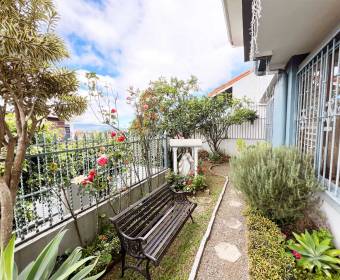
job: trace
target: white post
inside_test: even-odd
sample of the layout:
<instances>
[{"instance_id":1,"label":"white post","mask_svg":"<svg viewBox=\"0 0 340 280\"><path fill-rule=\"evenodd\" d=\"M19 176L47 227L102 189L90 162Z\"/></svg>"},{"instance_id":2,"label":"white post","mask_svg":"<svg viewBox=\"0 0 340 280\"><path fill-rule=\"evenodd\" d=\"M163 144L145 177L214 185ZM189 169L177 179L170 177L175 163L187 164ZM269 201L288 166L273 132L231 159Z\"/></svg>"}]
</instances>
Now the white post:
<instances>
[{"instance_id":1,"label":"white post","mask_svg":"<svg viewBox=\"0 0 340 280\"><path fill-rule=\"evenodd\" d=\"M194 168L195 176L197 176L198 162L198 148L196 147L194 147Z\"/></svg>"},{"instance_id":2,"label":"white post","mask_svg":"<svg viewBox=\"0 0 340 280\"><path fill-rule=\"evenodd\" d=\"M176 174L178 173L177 162L177 147L173 147L173 163L174 173Z\"/></svg>"}]
</instances>

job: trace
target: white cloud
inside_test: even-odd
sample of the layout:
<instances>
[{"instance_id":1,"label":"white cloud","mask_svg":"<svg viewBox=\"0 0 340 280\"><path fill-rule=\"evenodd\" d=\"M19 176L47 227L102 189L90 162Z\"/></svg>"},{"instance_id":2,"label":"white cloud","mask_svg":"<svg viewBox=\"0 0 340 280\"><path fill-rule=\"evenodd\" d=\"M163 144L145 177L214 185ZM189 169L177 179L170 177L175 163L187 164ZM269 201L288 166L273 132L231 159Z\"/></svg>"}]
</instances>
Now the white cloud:
<instances>
[{"instance_id":1,"label":"white cloud","mask_svg":"<svg viewBox=\"0 0 340 280\"><path fill-rule=\"evenodd\" d=\"M236 66L236 62L241 61L242 49L233 49L228 44L221 0L147 0L143 1L133 0L102 0L98 2L86 0L56 0L57 7L61 18L58 31L67 41L73 55L71 63L80 68L85 68L89 65L100 68L101 72L118 73L115 77L107 77L121 95L120 104L124 109L125 117L131 116L131 110L124 106L127 86L144 87L152 80L162 76L174 76L185 79L192 74L198 77L201 89L205 91L222 83L231 78L231 72ZM75 35L87 43L81 46L71 40Z\"/></svg>"}]
</instances>

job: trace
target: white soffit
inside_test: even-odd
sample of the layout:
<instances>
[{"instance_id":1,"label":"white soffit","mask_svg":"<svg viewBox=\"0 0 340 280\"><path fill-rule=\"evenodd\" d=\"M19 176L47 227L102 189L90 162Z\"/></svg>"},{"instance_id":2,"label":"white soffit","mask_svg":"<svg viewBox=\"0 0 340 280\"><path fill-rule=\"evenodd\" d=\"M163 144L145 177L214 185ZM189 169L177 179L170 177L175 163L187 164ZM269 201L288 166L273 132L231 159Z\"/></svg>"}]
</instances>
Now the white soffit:
<instances>
[{"instance_id":1,"label":"white soffit","mask_svg":"<svg viewBox=\"0 0 340 280\"><path fill-rule=\"evenodd\" d=\"M293 55L308 53L318 46L321 41L340 23L340 0L270 0L261 0L262 8L257 39L258 51L254 57L260 57L268 55L269 52L272 56L269 66L271 70L282 69Z\"/></svg>"},{"instance_id":2,"label":"white soffit","mask_svg":"<svg viewBox=\"0 0 340 280\"><path fill-rule=\"evenodd\" d=\"M243 46L243 33L242 10L242 1L240 0L222 0L225 17L227 26L228 36L229 41L231 45L235 47L239 47Z\"/></svg>"}]
</instances>

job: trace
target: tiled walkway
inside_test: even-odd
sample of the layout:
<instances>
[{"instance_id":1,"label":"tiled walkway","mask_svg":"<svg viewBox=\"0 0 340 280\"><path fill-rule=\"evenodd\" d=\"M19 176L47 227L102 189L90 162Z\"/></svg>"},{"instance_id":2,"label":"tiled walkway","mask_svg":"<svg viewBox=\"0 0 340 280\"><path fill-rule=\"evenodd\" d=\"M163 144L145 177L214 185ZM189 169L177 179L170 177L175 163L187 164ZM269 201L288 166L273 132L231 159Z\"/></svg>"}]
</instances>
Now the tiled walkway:
<instances>
[{"instance_id":1,"label":"tiled walkway","mask_svg":"<svg viewBox=\"0 0 340 280\"><path fill-rule=\"evenodd\" d=\"M206 245L197 275L197 280L220 280L244 280L248 279L247 252L246 254L245 218L241 215L244 208L244 202L237 191L233 187L231 183L229 182L216 217L210 237ZM213 171L217 174L225 176L227 173L225 166L223 167L216 167Z\"/></svg>"}]
</instances>

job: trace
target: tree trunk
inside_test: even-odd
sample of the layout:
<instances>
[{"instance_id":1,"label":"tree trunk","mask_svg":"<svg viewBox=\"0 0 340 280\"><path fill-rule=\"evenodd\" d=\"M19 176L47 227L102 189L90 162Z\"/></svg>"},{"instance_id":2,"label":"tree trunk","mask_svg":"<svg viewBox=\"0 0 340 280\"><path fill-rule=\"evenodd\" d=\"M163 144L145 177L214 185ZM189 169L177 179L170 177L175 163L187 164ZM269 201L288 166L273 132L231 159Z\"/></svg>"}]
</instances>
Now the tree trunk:
<instances>
[{"instance_id":1,"label":"tree trunk","mask_svg":"<svg viewBox=\"0 0 340 280\"><path fill-rule=\"evenodd\" d=\"M2 177L0 177L0 205L1 209L0 214L1 212L0 219L0 239L1 243L0 246L2 247L6 246L10 239L11 238L13 222L13 209L12 196L9 188Z\"/></svg>"}]
</instances>

